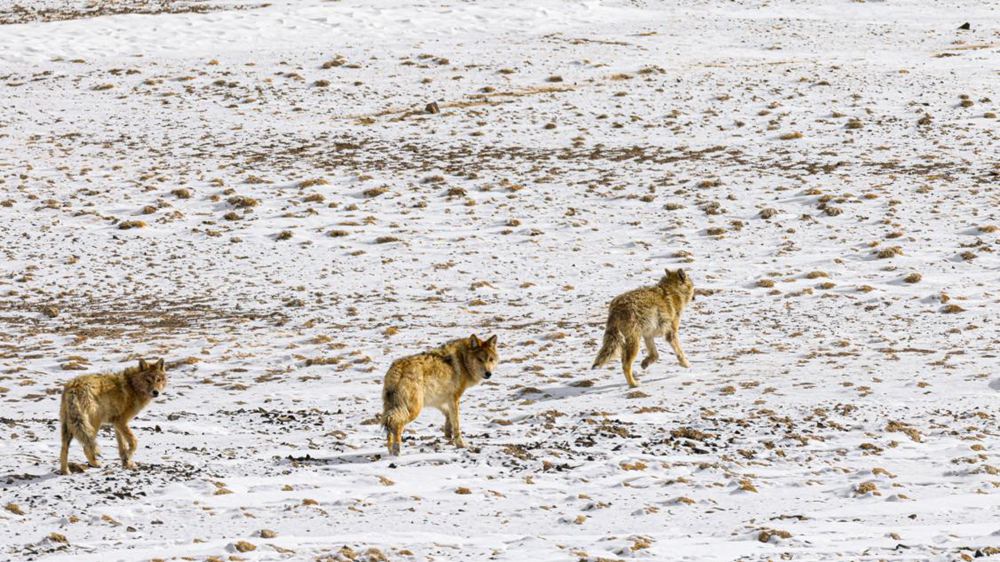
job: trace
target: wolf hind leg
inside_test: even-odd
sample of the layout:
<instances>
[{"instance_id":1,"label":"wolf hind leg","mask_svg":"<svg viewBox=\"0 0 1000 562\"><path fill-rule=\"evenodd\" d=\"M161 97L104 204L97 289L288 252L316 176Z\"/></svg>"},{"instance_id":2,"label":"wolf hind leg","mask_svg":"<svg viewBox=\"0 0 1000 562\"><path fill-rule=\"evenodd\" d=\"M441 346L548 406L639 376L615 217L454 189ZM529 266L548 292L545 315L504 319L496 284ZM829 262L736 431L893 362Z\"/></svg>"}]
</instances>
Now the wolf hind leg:
<instances>
[{"instance_id":1,"label":"wolf hind leg","mask_svg":"<svg viewBox=\"0 0 1000 562\"><path fill-rule=\"evenodd\" d=\"M60 436L61 440L60 463L60 474L65 475L71 474L68 463L68 457L69 447L73 438L73 436L66 422L64 420L61 424Z\"/></svg>"},{"instance_id":2,"label":"wolf hind leg","mask_svg":"<svg viewBox=\"0 0 1000 562\"><path fill-rule=\"evenodd\" d=\"M638 338L632 337L627 337L622 347L622 363L623 369L628 385L633 388L639 385L633 374L632 369L632 365L638 355L640 346Z\"/></svg>"}]
</instances>

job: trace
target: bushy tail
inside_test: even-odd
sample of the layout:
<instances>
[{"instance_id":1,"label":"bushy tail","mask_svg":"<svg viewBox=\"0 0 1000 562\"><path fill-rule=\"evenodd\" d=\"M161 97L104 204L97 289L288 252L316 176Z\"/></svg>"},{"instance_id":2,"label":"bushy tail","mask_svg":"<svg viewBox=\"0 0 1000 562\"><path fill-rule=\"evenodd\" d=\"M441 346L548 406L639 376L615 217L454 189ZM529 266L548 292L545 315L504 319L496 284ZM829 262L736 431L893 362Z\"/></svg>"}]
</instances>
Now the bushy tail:
<instances>
[{"instance_id":1,"label":"bushy tail","mask_svg":"<svg viewBox=\"0 0 1000 562\"><path fill-rule=\"evenodd\" d=\"M62 422L62 431L78 440L85 449L89 447L96 448L96 428L91 427L89 420L85 414L79 398L75 392L68 392L65 398L66 402L65 406L65 410Z\"/></svg>"},{"instance_id":2,"label":"bushy tail","mask_svg":"<svg viewBox=\"0 0 1000 562\"><path fill-rule=\"evenodd\" d=\"M383 412L381 418L381 424L386 433L391 434L401 426L406 423L408 415L408 408L402 401L399 392L395 389L385 389L383 392Z\"/></svg>"},{"instance_id":3,"label":"bushy tail","mask_svg":"<svg viewBox=\"0 0 1000 562\"><path fill-rule=\"evenodd\" d=\"M614 357L621 349L625 339L619 330L611 326L607 326L604 335L602 346L593 364L592 369L596 369L602 366Z\"/></svg>"}]
</instances>

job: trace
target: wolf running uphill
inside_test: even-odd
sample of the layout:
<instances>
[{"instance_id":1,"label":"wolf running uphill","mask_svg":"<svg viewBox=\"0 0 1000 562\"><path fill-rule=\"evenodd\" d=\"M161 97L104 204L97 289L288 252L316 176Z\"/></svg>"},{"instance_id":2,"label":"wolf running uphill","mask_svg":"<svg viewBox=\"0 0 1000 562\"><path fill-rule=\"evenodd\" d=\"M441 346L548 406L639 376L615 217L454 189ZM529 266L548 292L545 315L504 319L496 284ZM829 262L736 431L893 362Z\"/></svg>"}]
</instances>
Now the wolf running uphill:
<instances>
[{"instance_id":1,"label":"wolf running uphill","mask_svg":"<svg viewBox=\"0 0 1000 562\"><path fill-rule=\"evenodd\" d=\"M390 454L399 455L403 428L417 418L425 404L438 409L447 416L444 431L445 437L457 447L464 447L460 426L459 403L463 393L469 387L491 377L499 359L496 347L497 339L495 335L484 341L473 335L468 338L453 340L433 350L399 359L393 362L385 377L382 395L383 403L382 424L387 433L387 446Z\"/></svg>"},{"instance_id":2,"label":"wolf running uphill","mask_svg":"<svg viewBox=\"0 0 1000 562\"><path fill-rule=\"evenodd\" d=\"M99 468L99 451L96 439L98 431L103 424L108 423L114 425L120 458L124 468L135 468L132 457L137 447L137 439L128 426L128 422L152 400L164 391L166 384L166 374L162 358L152 364L141 358L138 365L117 373L86 375L74 378L65 385L60 408L61 441L60 470L61 474L69 474L68 453L70 443L74 437L82 444L89 466Z\"/></svg>"},{"instance_id":3,"label":"wolf running uphill","mask_svg":"<svg viewBox=\"0 0 1000 562\"><path fill-rule=\"evenodd\" d=\"M639 353L640 339L644 340L647 353L641 364L644 369L657 360L659 356L655 346L655 338L662 335L672 347L681 366L686 368L690 365L680 345L678 331L682 310L694 297L694 287L691 279L682 269L672 272L668 269L656 285L632 290L615 297L611 302L602 346L592 368L599 368L616 355L620 353L624 374L630 387L637 387L638 383L632 372L632 364Z\"/></svg>"}]
</instances>

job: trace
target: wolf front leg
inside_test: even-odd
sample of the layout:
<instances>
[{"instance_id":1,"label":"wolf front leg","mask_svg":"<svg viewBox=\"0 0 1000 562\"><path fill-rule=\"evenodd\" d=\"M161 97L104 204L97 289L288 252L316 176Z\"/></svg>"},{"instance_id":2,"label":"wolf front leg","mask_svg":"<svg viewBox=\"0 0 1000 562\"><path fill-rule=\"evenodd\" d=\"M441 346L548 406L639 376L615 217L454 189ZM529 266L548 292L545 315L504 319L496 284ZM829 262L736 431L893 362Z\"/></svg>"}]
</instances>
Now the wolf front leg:
<instances>
[{"instance_id":1,"label":"wolf front leg","mask_svg":"<svg viewBox=\"0 0 1000 562\"><path fill-rule=\"evenodd\" d=\"M116 437L118 442L119 454L123 467L129 469L134 469L136 466L132 459L137 446L137 440L125 421L120 421L115 424Z\"/></svg>"},{"instance_id":2,"label":"wolf front leg","mask_svg":"<svg viewBox=\"0 0 1000 562\"><path fill-rule=\"evenodd\" d=\"M672 347L679 362L682 367L689 368L690 364L685 354L680 345L678 332L679 328L679 318L676 318L672 323L671 329L667 334L667 338Z\"/></svg>"},{"instance_id":3,"label":"wolf front leg","mask_svg":"<svg viewBox=\"0 0 1000 562\"><path fill-rule=\"evenodd\" d=\"M650 335L648 336L644 336L644 340L647 352L647 355L641 363L641 367L644 369L659 359L659 355L655 346L654 336Z\"/></svg>"},{"instance_id":4,"label":"wolf front leg","mask_svg":"<svg viewBox=\"0 0 1000 562\"><path fill-rule=\"evenodd\" d=\"M454 397L447 412L448 420L447 425L450 425L451 429L451 442L457 447L462 448L466 447L464 441L461 435L460 422L460 414L459 397Z\"/></svg>"}]
</instances>

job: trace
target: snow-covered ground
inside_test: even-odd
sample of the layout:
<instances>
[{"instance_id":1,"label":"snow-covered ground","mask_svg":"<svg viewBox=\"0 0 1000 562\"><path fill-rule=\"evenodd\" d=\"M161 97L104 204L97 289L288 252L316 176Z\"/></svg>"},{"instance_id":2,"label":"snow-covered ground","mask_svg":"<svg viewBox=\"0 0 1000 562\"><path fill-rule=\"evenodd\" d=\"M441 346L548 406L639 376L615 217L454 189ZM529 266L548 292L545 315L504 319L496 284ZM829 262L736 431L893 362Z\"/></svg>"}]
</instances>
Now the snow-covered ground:
<instances>
[{"instance_id":1,"label":"snow-covered ground","mask_svg":"<svg viewBox=\"0 0 1000 562\"><path fill-rule=\"evenodd\" d=\"M462 2L285 0L232 2L0 0L0 560L767 560L941 560L1000 554L1000 258L1000 5L995 1L746 0ZM429 409L410 429L400 458L386 458L379 425L381 378L392 359L471 333L499 335L502 364L494 379L467 392L463 405L464 451L443 443L441 414ZM106 468L57 477L59 391L64 380L81 373L121 369L141 356L165 356L172 366L169 391L136 419L139 471L120 470L110 429L101 434ZM680 329L692 368L682 370L666 349L630 391L618 366L590 371L611 297L654 280L667 268L685 267L700 289Z\"/></svg>"}]
</instances>

